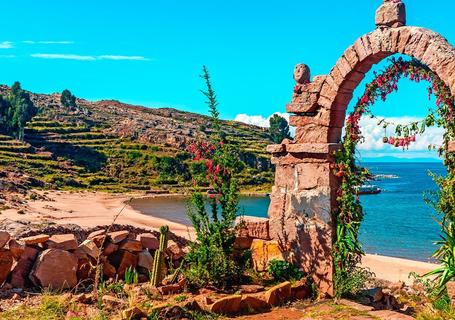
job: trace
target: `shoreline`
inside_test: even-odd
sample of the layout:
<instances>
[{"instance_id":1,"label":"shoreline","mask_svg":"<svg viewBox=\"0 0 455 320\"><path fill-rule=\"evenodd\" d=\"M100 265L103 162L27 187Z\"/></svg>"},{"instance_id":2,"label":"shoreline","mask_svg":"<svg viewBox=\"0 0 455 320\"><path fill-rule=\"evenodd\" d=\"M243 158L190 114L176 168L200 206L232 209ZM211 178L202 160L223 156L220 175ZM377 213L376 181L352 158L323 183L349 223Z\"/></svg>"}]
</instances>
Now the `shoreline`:
<instances>
[{"instance_id":1,"label":"shoreline","mask_svg":"<svg viewBox=\"0 0 455 320\"><path fill-rule=\"evenodd\" d=\"M18 221L29 221L33 223L66 224L75 224L85 228L110 224L117 213L123 210L116 223L157 230L161 225L168 225L176 235L189 239L194 239L194 232L192 227L184 224L172 221L171 216L167 219L144 214L138 210L134 209L129 202L138 199L145 199L179 197L186 197L182 194L164 194L146 195L138 193L117 194L89 191L72 192L60 191L35 191L49 200L42 200L28 201L24 206L25 213L19 213L17 209L8 209L1 212L0 221L7 219ZM408 277L410 272L415 272L421 275L438 267L436 264L400 258L369 254L365 254L362 260L362 266L370 269L380 279L393 282L402 281L409 284L413 281Z\"/></svg>"}]
</instances>

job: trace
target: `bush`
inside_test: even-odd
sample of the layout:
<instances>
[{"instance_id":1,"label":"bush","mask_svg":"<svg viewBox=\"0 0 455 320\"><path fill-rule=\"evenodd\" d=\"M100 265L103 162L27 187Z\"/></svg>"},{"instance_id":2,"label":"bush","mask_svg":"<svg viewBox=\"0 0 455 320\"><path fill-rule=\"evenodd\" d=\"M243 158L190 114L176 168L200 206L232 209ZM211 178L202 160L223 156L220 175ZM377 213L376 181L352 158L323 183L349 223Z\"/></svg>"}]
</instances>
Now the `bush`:
<instances>
[{"instance_id":1,"label":"bush","mask_svg":"<svg viewBox=\"0 0 455 320\"><path fill-rule=\"evenodd\" d=\"M275 260L270 261L267 270L268 272L275 280L280 281L299 280L304 277L305 274L301 271L294 265L286 261L273 259Z\"/></svg>"},{"instance_id":2,"label":"bush","mask_svg":"<svg viewBox=\"0 0 455 320\"><path fill-rule=\"evenodd\" d=\"M334 283L336 284L335 291L335 296L338 298L353 298L358 297L362 290L365 290L368 282L374 280L372 279L376 276L368 269L357 266L349 270L336 270L334 277Z\"/></svg>"}]
</instances>

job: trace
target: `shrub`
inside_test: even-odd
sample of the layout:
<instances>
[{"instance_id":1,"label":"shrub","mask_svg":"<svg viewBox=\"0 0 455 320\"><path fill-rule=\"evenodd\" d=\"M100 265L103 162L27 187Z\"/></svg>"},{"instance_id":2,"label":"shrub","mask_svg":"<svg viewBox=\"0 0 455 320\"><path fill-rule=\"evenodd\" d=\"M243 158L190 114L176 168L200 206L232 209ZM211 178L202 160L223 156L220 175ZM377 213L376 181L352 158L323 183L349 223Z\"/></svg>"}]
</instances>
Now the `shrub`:
<instances>
[{"instance_id":1,"label":"shrub","mask_svg":"<svg viewBox=\"0 0 455 320\"><path fill-rule=\"evenodd\" d=\"M273 259L275 260L270 261L268 265L267 271L274 279L278 281L299 280L304 277L305 274L301 271L294 265L286 261Z\"/></svg>"},{"instance_id":2,"label":"shrub","mask_svg":"<svg viewBox=\"0 0 455 320\"><path fill-rule=\"evenodd\" d=\"M336 284L335 293L336 298L340 298L344 297L349 298L353 298L358 297L361 291L366 289L366 286L369 281L372 281L375 275L368 269L356 266L348 270L343 270L337 269L334 275L334 283Z\"/></svg>"}]
</instances>

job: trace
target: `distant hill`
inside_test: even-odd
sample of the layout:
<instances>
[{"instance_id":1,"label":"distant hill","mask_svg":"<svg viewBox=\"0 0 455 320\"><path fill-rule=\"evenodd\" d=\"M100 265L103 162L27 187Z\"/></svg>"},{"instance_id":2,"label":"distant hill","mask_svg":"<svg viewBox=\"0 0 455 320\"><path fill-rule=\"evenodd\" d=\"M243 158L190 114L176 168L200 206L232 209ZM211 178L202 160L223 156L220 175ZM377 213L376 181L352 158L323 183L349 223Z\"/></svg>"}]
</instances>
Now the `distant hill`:
<instances>
[{"instance_id":1,"label":"distant hill","mask_svg":"<svg viewBox=\"0 0 455 320\"><path fill-rule=\"evenodd\" d=\"M77 98L77 107L65 107L60 102L60 94L37 94L29 92L31 99L38 109L38 113L26 127L24 141L18 141L6 135L0 135L0 170L17 172L26 174L42 182L45 187L61 189L91 189L108 191L153 190L179 191L192 185L192 180L198 173L199 167L190 160L190 156L186 151L187 145L196 139L207 139L212 131L210 117L169 108L147 108L123 103L113 100L105 100L93 102ZM228 143L239 145L245 166L239 177L242 188L253 191L268 189L273 181L273 171L270 162L270 155L265 152L266 145L272 143L268 133L264 128L233 121L221 121L222 129L226 134ZM11 88L0 85L0 94L6 95Z\"/></svg>"}]
</instances>

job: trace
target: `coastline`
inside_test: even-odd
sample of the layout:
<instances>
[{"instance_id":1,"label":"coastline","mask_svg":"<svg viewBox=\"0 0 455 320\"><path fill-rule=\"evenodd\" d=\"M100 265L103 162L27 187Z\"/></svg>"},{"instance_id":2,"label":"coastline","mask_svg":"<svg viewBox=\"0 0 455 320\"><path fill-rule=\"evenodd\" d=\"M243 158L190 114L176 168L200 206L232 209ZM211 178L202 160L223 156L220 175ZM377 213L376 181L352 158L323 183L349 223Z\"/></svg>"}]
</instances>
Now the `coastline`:
<instances>
[{"instance_id":1,"label":"coastline","mask_svg":"<svg viewBox=\"0 0 455 320\"><path fill-rule=\"evenodd\" d=\"M8 209L1 212L0 217L0 222L4 219L9 219L17 221L28 221L34 223L75 224L85 228L110 224L117 213L123 209L122 213L118 218L116 223L151 229L157 229L163 225L168 225L173 233L188 239L194 239L194 232L192 227L166 219L155 217L151 215L146 215L133 208L128 202L133 199L151 199L159 197L184 197L184 194L166 194L144 195L143 193L115 194L88 191L78 192L50 191L36 191L49 199L29 201L24 205L25 214L15 209ZM437 264L385 256L366 254L362 260L362 266L370 269L380 279L393 282L402 281L409 284L413 282L409 277L409 273L414 272L421 275L436 268Z\"/></svg>"}]
</instances>

